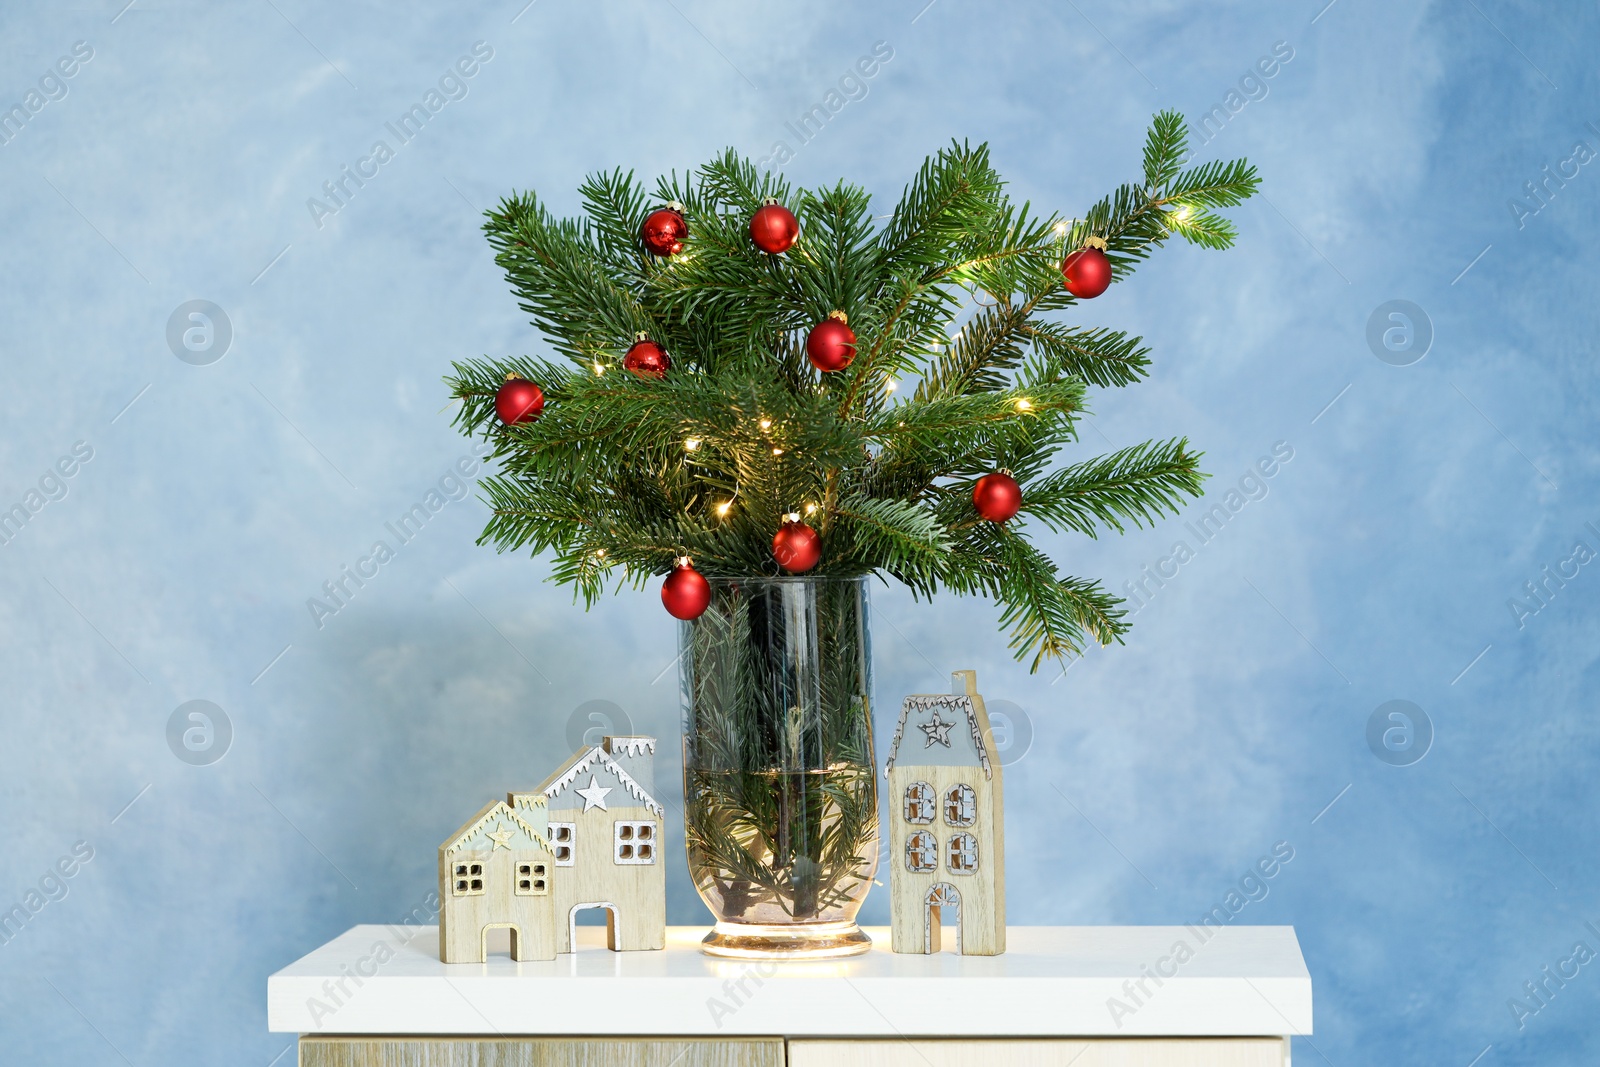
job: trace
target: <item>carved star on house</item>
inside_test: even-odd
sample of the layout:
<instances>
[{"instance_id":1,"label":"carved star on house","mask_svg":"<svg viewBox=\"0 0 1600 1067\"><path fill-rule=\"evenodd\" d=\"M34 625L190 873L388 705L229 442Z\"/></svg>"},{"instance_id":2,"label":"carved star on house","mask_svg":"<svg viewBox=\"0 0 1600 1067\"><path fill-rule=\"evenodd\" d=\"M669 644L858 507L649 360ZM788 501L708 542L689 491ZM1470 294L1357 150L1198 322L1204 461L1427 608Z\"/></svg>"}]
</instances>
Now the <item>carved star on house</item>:
<instances>
[{"instance_id":1,"label":"carved star on house","mask_svg":"<svg viewBox=\"0 0 1600 1067\"><path fill-rule=\"evenodd\" d=\"M940 744L947 748L952 747L949 735L955 723L942 721L936 708L931 719L928 723L919 724L918 728L922 730L926 736L925 748L931 747L936 743Z\"/></svg>"},{"instance_id":2,"label":"carved star on house","mask_svg":"<svg viewBox=\"0 0 1600 1067\"><path fill-rule=\"evenodd\" d=\"M575 792L584 799L584 811L586 812L596 807L602 810L608 810L605 800L612 788L599 786L596 775L591 775L591 780L587 788L577 789Z\"/></svg>"},{"instance_id":3,"label":"carved star on house","mask_svg":"<svg viewBox=\"0 0 1600 1067\"><path fill-rule=\"evenodd\" d=\"M493 848L503 848L510 850L510 841L514 834L513 830L507 828L502 824L497 824L497 829L485 835L493 842Z\"/></svg>"}]
</instances>

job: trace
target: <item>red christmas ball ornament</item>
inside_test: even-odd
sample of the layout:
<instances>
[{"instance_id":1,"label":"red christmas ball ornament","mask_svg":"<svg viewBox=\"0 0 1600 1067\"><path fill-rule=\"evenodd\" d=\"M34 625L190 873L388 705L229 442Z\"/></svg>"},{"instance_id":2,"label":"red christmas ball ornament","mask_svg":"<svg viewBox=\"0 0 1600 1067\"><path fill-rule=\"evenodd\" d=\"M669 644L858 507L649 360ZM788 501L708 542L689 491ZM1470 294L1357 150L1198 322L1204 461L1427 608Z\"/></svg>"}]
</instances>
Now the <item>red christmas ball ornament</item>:
<instances>
[{"instance_id":1,"label":"red christmas ball ornament","mask_svg":"<svg viewBox=\"0 0 1600 1067\"><path fill-rule=\"evenodd\" d=\"M769 198L753 215L750 222L750 233L753 241L763 251L774 255L783 253L792 246L799 233L799 224L796 216L775 199Z\"/></svg>"},{"instance_id":2,"label":"red christmas ball ornament","mask_svg":"<svg viewBox=\"0 0 1600 1067\"><path fill-rule=\"evenodd\" d=\"M1086 299L1097 297L1107 289L1112 280L1112 267L1104 251L1107 242L1097 237L1089 237L1083 247L1067 256L1061 266L1065 288L1076 297Z\"/></svg>"},{"instance_id":3,"label":"red christmas ball ornament","mask_svg":"<svg viewBox=\"0 0 1600 1067\"><path fill-rule=\"evenodd\" d=\"M539 386L532 382L509 373L496 393L495 406L498 417L507 425L530 422L538 418L544 405L544 395Z\"/></svg>"},{"instance_id":4,"label":"red christmas ball ornament","mask_svg":"<svg viewBox=\"0 0 1600 1067\"><path fill-rule=\"evenodd\" d=\"M791 573L803 573L815 567L820 560L821 554L820 536L815 529L801 521L799 513L790 513L773 539L772 550L775 559L783 569Z\"/></svg>"},{"instance_id":5,"label":"red christmas ball ornament","mask_svg":"<svg viewBox=\"0 0 1600 1067\"><path fill-rule=\"evenodd\" d=\"M1019 484L1008 472L1002 471L983 476L975 483L972 494L974 506L982 517L991 522L1002 523L1008 520L1018 512L1022 503L1022 496Z\"/></svg>"},{"instance_id":6,"label":"red christmas ball ornament","mask_svg":"<svg viewBox=\"0 0 1600 1067\"><path fill-rule=\"evenodd\" d=\"M648 251L658 257L668 257L681 252L688 234L688 225L682 213L682 205L674 202L665 207L653 211L646 219L641 228L641 239Z\"/></svg>"},{"instance_id":7,"label":"red christmas ball ornament","mask_svg":"<svg viewBox=\"0 0 1600 1067\"><path fill-rule=\"evenodd\" d=\"M807 338L806 349L809 360L818 369L824 372L836 372L848 366L856 355L856 334L849 328L847 317L843 311L835 310L829 316L812 328Z\"/></svg>"},{"instance_id":8,"label":"red christmas ball ornament","mask_svg":"<svg viewBox=\"0 0 1600 1067\"><path fill-rule=\"evenodd\" d=\"M666 578L661 591L662 602L669 614L680 620L691 621L703 614L709 605L711 590L707 579L694 568L690 557L684 556L678 559L674 571Z\"/></svg>"},{"instance_id":9,"label":"red christmas ball ornament","mask_svg":"<svg viewBox=\"0 0 1600 1067\"><path fill-rule=\"evenodd\" d=\"M636 340L624 356L624 368L640 378L664 379L671 365L671 361L662 347L650 340L644 332L636 334Z\"/></svg>"}]
</instances>

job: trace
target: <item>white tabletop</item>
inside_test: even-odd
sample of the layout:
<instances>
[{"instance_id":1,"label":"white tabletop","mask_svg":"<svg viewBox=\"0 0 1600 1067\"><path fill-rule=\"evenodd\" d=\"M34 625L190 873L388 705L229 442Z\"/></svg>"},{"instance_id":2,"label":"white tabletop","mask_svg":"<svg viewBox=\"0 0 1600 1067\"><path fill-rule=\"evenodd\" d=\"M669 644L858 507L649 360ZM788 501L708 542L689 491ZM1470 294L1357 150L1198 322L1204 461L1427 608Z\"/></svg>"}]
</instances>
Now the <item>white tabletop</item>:
<instances>
[{"instance_id":1,"label":"white tabletop","mask_svg":"<svg viewBox=\"0 0 1600 1067\"><path fill-rule=\"evenodd\" d=\"M1270 1036L1312 1033L1312 985L1292 927L1011 927L1004 956L904 955L887 952L888 930L868 927L876 948L866 956L826 963L756 963L714 960L697 951L704 927L670 927L665 951L613 953L599 947L602 927L580 927L590 943L552 961L517 963L498 955L485 964L441 964L435 927L362 925L349 931L273 975L268 982L268 1024L271 1031L326 1034L924 1036Z\"/></svg>"}]
</instances>

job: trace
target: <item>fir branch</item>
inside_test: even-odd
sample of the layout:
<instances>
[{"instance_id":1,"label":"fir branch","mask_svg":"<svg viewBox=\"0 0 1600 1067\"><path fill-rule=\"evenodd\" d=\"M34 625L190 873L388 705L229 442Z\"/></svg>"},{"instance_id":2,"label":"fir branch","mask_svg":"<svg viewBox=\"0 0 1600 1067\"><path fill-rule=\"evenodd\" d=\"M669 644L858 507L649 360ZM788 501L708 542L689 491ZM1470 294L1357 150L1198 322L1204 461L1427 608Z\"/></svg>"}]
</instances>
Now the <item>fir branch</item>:
<instances>
[{"instance_id":1,"label":"fir branch","mask_svg":"<svg viewBox=\"0 0 1600 1067\"><path fill-rule=\"evenodd\" d=\"M872 561L870 569L886 569L911 585L934 581L949 547L949 536L932 513L910 502L851 496L842 501L836 509L837 529L849 533L854 557Z\"/></svg>"},{"instance_id":2,"label":"fir branch","mask_svg":"<svg viewBox=\"0 0 1600 1067\"><path fill-rule=\"evenodd\" d=\"M1179 112L1163 111L1154 117L1143 152L1143 166L1145 183L1152 196L1164 188L1178 172L1182 158L1187 149L1187 129L1185 120Z\"/></svg>"},{"instance_id":3,"label":"fir branch","mask_svg":"<svg viewBox=\"0 0 1600 1067\"><path fill-rule=\"evenodd\" d=\"M1147 376L1149 348L1142 346L1142 338L1129 336L1123 332L1097 328L1077 328L1054 322L1031 322L1020 331L1033 343L1036 364L1030 367L1027 376L1046 381L1056 375L1071 375L1082 379L1090 384L1103 387L1126 386Z\"/></svg>"},{"instance_id":4,"label":"fir branch","mask_svg":"<svg viewBox=\"0 0 1600 1067\"><path fill-rule=\"evenodd\" d=\"M1198 469L1198 455L1188 450L1187 440L1145 443L1058 470L1026 486L1021 514L1038 518L1054 531L1069 530L1095 537L1098 523L1125 533L1124 522L1150 527L1160 519L1177 513L1185 497L1199 497L1203 478Z\"/></svg>"},{"instance_id":5,"label":"fir branch","mask_svg":"<svg viewBox=\"0 0 1600 1067\"><path fill-rule=\"evenodd\" d=\"M1164 201L1172 203L1186 203L1219 208L1236 206L1254 194L1259 185L1259 177L1254 167L1244 160L1208 162L1177 175L1166 191Z\"/></svg>"},{"instance_id":6,"label":"fir branch","mask_svg":"<svg viewBox=\"0 0 1600 1067\"><path fill-rule=\"evenodd\" d=\"M1004 388L1008 382L1004 372L1016 368L1023 360L1022 331L1027 328L1028 311L1005 302L983 310L963 326L947 349L932 360L915 391L914 400L920 403L965 393Z\"/></svg>"},{"instance_id":7,"label":"fir branch","mask_svg":"<svg viewBox=\"0 0 1600 1067\"><path fill-rule=\"evenodd\" d=\"M643 248L639 232L647 214L644 193L631 172L625 173L619 168L610 173L590 175L579 190L587 211L589 235L597 252L597 257L613 275L643 272L652 258Z\"/></svg>"},{"instance_id":8,"label":"fir branch","mask_svg":"<svg viewBox=\"0 0 1600 1067\"><path fill-rule=\"evenodd\" d=\"M1166 223L1172 232L1195 244L1215 250L1224 250L1231 247L1238 233L1230 221L1212 212L1179 209L1165 215Z\"/></svg>"},{"instance_id":9,"label":"fir branch","mask_svg":"<svg viewBox=\"0 0 1600 1067\"><path fill-rule=\"evenodd\" d=\"M990 165L987 144L974 149L966 143L953 143L925 161L915 180L907 186L879 239L886 267L894 273L907 265L925 272L943 266L945 249L957 242L994 208L1004 183Z\"/></svg>"},{"instance_id":10,"label":"fir branch","mask_svg":"<svg viewBox=\"0 0 1600 1067\"><path fill-rule=\"evenodd\" d=\"M1035 672L1046 658L1061 659L1082 654L1086 637L1104 645L1120 639L1126 629L1118 603L1095 583L1075 578L1059 578L1051 561L1005 525L987 524L971 528L959 553L952 553L952 565L958 555L965 556L967 565L952 585L957 591L989 595L1001 605L1000 625L1011 632L1009 646L1020 660L1032 653L1030 669Z\"/></svg>"}]
</instances>

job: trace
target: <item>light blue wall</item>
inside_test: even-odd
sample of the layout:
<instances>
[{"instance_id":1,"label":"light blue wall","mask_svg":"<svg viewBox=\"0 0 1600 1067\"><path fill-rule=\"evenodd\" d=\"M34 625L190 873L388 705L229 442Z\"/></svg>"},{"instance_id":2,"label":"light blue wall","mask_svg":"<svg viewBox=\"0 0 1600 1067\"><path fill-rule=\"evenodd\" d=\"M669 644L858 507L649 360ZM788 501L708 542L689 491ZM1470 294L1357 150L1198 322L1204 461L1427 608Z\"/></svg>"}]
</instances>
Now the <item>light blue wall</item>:
<instances>
[{"instance_id":1,"label":"light blue wall","mask_svg":"<svg viewBox=\"0 0 1600 1067\"><path fill-rule=\"evenodd\" d=\"M1167 923L1197 919L1279 841L1295 856L1234 922L1295 924L1317 986L1317 1035L1294 1050L1305 1063L1469 1063L1588 1063L1599 1053L1600 965L1590 964L1520 1026L1507 1001L1583 941L1598 951L1595 669L1600 567L1586 566L1521 626L1506 602L1584 541L1600 550L1594 366L1597 166L1586 165L1520 226L1507 201L1600 133L1595 57L1600 24L1589 5L1375 2L1071 4L897 1L864 15L845 5L492 3L479 12L249 0L226 4L99 0L0 13L0 105L18 101L80 40L94 53L0 152L0 505L19 501L79 441L93 454L0 552L0 906L21 900L78 841L93 855L0 951L2 1058L147 1064L272 1061L288 1040L265 1032L265 976L353 923L398 919L431 891L436 843L493 794L537 783L565 750L569 718L586 701L610 701L667 742L660 778L676 803L674 631L652 592L623 594L585 615L530 562L474 547L483 504L451 501L339 612L315 625L306 604L469 452L449 428L441 377L452 358L539 351L478 233L479 212L516 186L570 209L583 173L622 164L645 175L695 164L729 143L758 159L791 139L790 176L811 185L846 176L891 199L926 154L952 138L987 139L1018 194L1072 212L1135 173L1144 124L1162 106L1199 118L1280 40L1294 55L1202 152L1257 162L1266 194L1239 211L1240 246L1227 255L1175 247L1077 318L1142 333L1156 345L1153 381L1096 399L1084 453L1182 431L1206 452L1212 494L1160 528L1117 539L1046 539L1067 568L1120 588L1185 540L1198 551L1138 614L1127 646L1092 654L1062 678L1015 667L984 603L876 596L878 696L885 711L964 666L1032 721L1032 750L1007 769L1011 915L1015 923ZM370 145L479 40L494 56L336 215L315 224L306 202ZM1425 359L1404 368L1379 361L1365 339L1369 315L1393 298L1421 305L1435 334ZM1365 736L1374 709L1396 698L1418 704L1433 726L1432 751L1409 767L1380 762ZM234 332L224 359L203 367L176 359L165 335L174 308L196 298L220 305ZM168 747L168 717L190 699L224 708L234 735L221 762L189 766ZM879 40L894 56L808 145L784 131ZM1294 454L1205 546L1185 528L1280 441ZM673 921L706 921L680 865L668 887Z\"/></svg>"}]
</instances>

